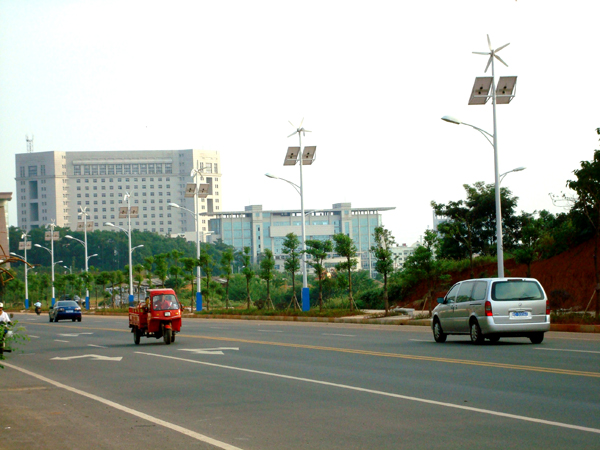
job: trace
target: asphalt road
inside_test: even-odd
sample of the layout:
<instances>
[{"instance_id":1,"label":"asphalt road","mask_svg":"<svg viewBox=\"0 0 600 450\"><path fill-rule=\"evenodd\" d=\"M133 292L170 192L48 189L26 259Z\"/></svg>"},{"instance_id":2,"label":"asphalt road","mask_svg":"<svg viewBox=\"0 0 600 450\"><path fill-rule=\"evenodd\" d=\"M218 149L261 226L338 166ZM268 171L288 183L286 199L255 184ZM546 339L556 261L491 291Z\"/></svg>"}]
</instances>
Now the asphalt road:
<instances>
[{"instance_id":1,"label":"asphalt road","mask_svg":"<svg viewBox=\"0 0 600 450\"><path fill-rule=\"evenodd\" d=\"M9 356L0 372L0 448L39 449L123 448L278 449L374 449L423 448L432 449L493 448L597 449L600 438L600 335L549 332L541 345L532 345L527 338L503 339L498 343L473 347L467 337L450 337L445 344L435 344L429 329L424 327L186 319L175 343L168 346L161 340L143 338L139 346L134 345L125 317L84 317L82 322L49 323L47 316L15 315L32 339Z\"/></svg>"}]
</instances>

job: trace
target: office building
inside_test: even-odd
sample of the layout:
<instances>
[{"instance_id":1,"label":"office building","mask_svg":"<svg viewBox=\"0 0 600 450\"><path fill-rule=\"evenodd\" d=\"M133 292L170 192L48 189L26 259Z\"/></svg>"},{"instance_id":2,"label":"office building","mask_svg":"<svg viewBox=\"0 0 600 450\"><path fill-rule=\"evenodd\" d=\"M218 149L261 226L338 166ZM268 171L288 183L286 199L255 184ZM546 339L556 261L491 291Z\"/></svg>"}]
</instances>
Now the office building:
<instances>
[{"instance_id":1,"label":"office building","mask_svg":"<svg viewBox=\"0 0 600 450\"><path fill-rule=\"evenodd\" d=\"M215 212L209 224L212 234L210 241L222 239L224 243L233 246L237 251L242 251L244 247L250 247L253 261L257 263L258 257L267 248L271 249L276 259L276 267L282 271L284 256L282 250L282 245L286 235L293 232L301 239L301 210L287 210L283 211L263 210L261 205L245 206L244 211L224 212ZM360 262L358 268L366 270L374 267L375 262L369 250L374 244L373 237L375 227L382 225L381 212L395 209L394 207L370 208L352 208L350 203L336 203L331 209L311 210L306 213L306 239L331 240L334 234L341 233L349 235L353 240L358 250Z\"/></svg>"},{"instance_id":2,"label":"office building","mask_svg":"<svg viewBox=\"0 0 600 450\"><path fill-rule=\"evenodd\" d=\"M36 153L30 152L16 155L16 193L18 226L23 229L42 227L53 221L59 226L76 230L78 222L83 220L78 214L80 207L87 207L88 221L93 223L93 229L115 229L102 225L106 222L111 222L118 226L127 227L127 219L119 218L119 206L128 206L122 202L125 193L131 193L131 206L139 206L139 216L131 219L131 228L168 235L177 235L195 232L195 221L193 215L167 206L172 201L194 212L194 198L185 198L186 184L196 182L190 174L193 168L201 169L205 179L201 181L210 185L209 196L200 200L200 212L221 211L221 171L219 152L188 149L183 150L117 151L67 152L57 151ZM208 231L208 216L201 221L201 231Z\"/></svg>"}]
</instances>

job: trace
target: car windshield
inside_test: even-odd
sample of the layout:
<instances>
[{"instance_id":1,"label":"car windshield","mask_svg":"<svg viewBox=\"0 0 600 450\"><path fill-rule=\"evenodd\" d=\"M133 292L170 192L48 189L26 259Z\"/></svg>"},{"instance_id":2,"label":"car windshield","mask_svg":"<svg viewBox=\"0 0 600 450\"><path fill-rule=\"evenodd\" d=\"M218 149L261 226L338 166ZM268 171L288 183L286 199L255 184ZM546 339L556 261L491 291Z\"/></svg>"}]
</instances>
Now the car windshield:
<instances>
[{"instance_id":1,"label":"car windshield","mask_svg":"<svg viewBox=\"0 0 600 450\"><path fill-rule=\"evenodd\" d=\"M155 311L166 310L172 310L179 309L179 305L176 298L174 294L161 294L153 296L153 308Z\"/></svg>"},{"instance_id":2,"label":"car windshield","mask_svg":"<svg viewBox=\"0 0 600 450\"><path fill-rule=\"evenodd\" d=\"M79 306L76 302L72 301L59 301L57 304L58 307L79 307Z\"/></svg>"},{"instance_id":3,"label":"car windshield","mask_svg":"<svg viewBox=\"0 0 600 450\"><path fill-rule=\"evenodd\" d=\"M535 300L542 300L544 296L540 286L537 282L534 281L518 280L512 281L503 281L494 283L492 289L492 299L498 301Z\"/></svg>"}]
</instances>

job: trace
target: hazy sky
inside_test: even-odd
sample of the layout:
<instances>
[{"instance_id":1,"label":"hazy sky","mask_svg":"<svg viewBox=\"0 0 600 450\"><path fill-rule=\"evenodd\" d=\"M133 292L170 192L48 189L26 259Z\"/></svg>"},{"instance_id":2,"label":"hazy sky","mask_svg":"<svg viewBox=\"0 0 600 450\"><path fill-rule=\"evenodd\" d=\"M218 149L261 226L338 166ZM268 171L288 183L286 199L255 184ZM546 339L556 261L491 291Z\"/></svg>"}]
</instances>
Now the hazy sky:
<instances>
[{"instance_id":1,"label":"hazy sky","mask_svg":"<svg viewBox=\"0 0 600 450\"><path fill-rule=\"evenodd\" d=\"M262 204L264 209L300 209L299 195L286 183L263 176L267 171L299 184L299 167L282 167L287 146L298 145L298 137L286 138L303 118L308 133L302 144L317 146L317 161L304 169L305 209L328 208L335 202L351 202L354 207L396 207L394 211L383 213L383 222L400 243L413 244L432 223L431 200L442 202L464 198L463 184L494 180L493 148L476 130L440 121L448 114L493 133L491 100L485 107L467 105L475 76L483 76L488 57L471 54L488 50L487 33L494 48L511 43L499 53L509 67L496 63L496 76L518 75L516 98L508 105L498 105L499 172L525 165L525 171L507 175L503 183L519 198L518 209L531 212L545 208L557 213L547 194L561 192L582 160L590 160L598 146L600 62L598 58L600 2L575 0L371 1L134 1L0 0L0 156L2 160L0 191L15 191L14 154L27 152L25 136L35 134L34 151L156 150L197 148L221 152L223 211L241 210L248 204ZM10 223L16 225L16 199L12 199Z\"/></svg>"}]
</instances>

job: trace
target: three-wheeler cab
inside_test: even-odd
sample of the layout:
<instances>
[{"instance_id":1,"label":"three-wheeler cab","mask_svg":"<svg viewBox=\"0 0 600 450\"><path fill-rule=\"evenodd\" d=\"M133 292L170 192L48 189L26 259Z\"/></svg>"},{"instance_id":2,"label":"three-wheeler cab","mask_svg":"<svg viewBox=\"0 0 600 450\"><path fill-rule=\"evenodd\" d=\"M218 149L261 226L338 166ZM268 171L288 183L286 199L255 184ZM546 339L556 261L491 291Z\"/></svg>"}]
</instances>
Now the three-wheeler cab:
<instances>
[{"instance_id":1,"label":"three-wheeler cab","mask_svg":"<svg viewBox=\"0 0 600 450\"><path fill-rule=\"evenodd\" d=\"M129 308L129 326L133 335L135 344L138 345L142 336L149 337L153 337L157 339L163 338L166 345L174 342L176 333L180 332L181 327L182 307L178 301L174 290L170 289L148 289L146 299L137 306Z\"/></svg>"}]
</instances>

